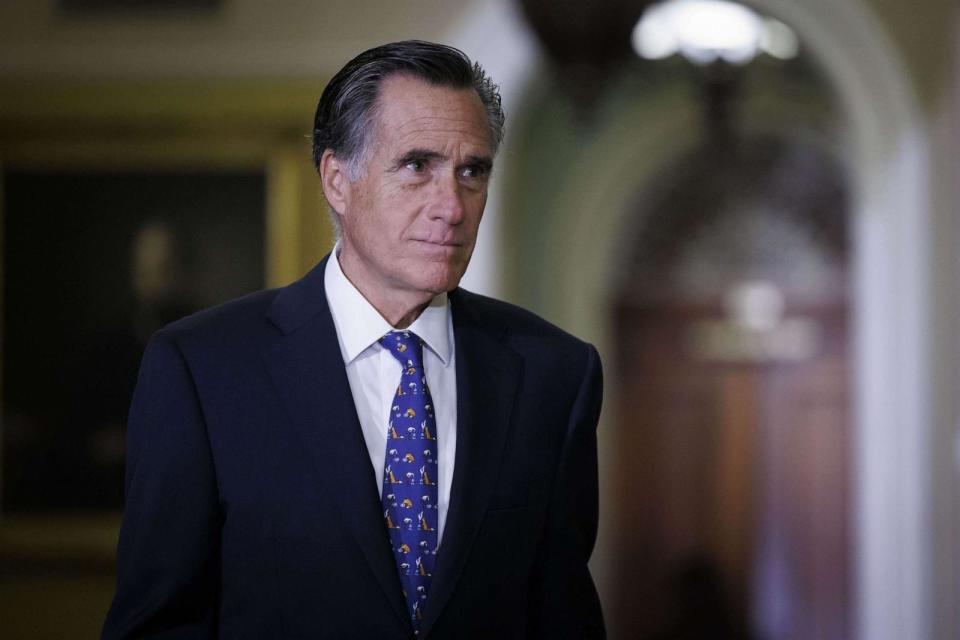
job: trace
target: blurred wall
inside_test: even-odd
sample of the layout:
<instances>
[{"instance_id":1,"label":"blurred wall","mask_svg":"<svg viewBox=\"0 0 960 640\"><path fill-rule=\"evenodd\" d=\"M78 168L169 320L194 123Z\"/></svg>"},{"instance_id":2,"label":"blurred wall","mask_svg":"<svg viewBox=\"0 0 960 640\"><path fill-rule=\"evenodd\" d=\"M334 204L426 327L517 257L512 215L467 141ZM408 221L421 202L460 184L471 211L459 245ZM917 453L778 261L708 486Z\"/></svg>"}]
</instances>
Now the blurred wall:
<instances>
[{"instance_id":1,"label":"blurred wall","mask_svg":"<svg viewBox=\"0 0 960 640\"><path fill-rule=\"evenodd\" d=\"M438 0L391 2L378 0L359 3L346 0L262 2L255 0L223 0L216 10L179 9L140 11L132 9L81 15L58 12L56 0L10 0L0 5L0 76L26 76L36 80L55 78L88 78L203 77L212 78L313 76L319 83L358 52L372 45L400 38L436 38L443 35L470 9L471 2L449 3Z\"/></svg>"}]
</instances>

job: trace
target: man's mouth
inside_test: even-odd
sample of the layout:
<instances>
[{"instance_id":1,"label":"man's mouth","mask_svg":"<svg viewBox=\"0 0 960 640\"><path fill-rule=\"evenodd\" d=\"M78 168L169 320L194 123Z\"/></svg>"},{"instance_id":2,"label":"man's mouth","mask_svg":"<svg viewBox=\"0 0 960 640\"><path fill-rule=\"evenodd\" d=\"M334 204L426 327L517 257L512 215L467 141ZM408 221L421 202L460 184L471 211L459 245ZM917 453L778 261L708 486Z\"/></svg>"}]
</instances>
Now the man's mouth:
<instances>
[{"instance_id":1,"label":"man's mouth","mask_svg":"<svg viewBox=\"0 0 960 640\"><path fill-rule=\"evenodd\" d=\"M463 246L462 242L458 242L451 240L440 240L420 239L416 241L419 242L440 247L449 247L454 248Z\"/></svg>"}]
</instances>

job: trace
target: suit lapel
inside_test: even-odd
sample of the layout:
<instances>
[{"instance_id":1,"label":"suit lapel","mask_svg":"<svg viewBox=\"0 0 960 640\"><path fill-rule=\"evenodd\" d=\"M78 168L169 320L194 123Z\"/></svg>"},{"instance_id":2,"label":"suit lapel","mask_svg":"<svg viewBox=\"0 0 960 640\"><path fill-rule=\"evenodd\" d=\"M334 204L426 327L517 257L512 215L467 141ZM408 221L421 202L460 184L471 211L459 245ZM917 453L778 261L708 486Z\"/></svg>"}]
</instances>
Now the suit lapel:
<instances>
[{"instance_id":1,"label":"suit lapel","mask_svg":"<svg viewBox=\"0 0 960 640\"><path fill-rule=\"evenodd\" d=\"M516 354L501 344L499 339L504 329L485 325L475 314L464 291L456 291L451 294L456 350L457 396L457 445L450 503L434 576L425 608L420 637L426 637L448 600L464 567L496 481L503 450L509 429L511 414L522 364Z\"/></svg>"},{"instance_id":2,"label":"suit lapel","mask_svg":"<svg viewBox=\"0 0 960 640\"><path fill-rule=\"evenodd\" d=\"M388 601L404 625L411 629L380 505L379 493L352 397L323 285L326 258L304 278L279 293L270 311L270 319L284 334L277 343L264 350L263 356L278 393L325 484L335 489L330 497L339 507L343 522L362 550Z\"/></svg>"}]
</instances>

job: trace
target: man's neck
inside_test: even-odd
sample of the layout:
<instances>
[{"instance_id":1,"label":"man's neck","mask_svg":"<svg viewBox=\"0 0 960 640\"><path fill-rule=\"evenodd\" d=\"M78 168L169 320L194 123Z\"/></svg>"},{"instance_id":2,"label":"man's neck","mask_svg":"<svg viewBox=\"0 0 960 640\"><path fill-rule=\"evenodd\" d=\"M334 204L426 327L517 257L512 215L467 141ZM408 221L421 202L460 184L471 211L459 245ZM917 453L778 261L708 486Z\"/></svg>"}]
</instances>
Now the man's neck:
<instances>
[{"instance_id":1,"label":"man's neck","mask_svg":"<svg viewBox=\"0 0 960 640\"><path fill-rule=\"evenodd\" d=\"M357 265L347 256L342 257L336 253L333 258L338 260L342 272L347 279L386 321L396 329L404 329L408 327L417 319L430 303L434 296L425 297L423 293L385 290L379 290L375 287L368 285L368 281L364 276L364 271L361 266Z\"/></svg>"}]
</instances>

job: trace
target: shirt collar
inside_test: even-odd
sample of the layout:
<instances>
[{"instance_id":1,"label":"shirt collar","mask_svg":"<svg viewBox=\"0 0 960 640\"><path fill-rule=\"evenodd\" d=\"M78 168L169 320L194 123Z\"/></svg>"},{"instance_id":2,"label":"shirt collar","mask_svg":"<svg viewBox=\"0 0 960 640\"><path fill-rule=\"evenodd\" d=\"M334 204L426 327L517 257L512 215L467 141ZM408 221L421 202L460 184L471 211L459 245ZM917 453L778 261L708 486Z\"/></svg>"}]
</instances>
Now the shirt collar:
<instances>
[{"instance_id":1,"label":"shirt collar","mask_svg":"<svg viewBox=\"0 0 960 640\"><path fill-rule=\"evenodd\" d=\"M340 247L339 241L328 259L324 275L325 292L337 331L342 356L345 363L349 364L384 335L394 329L343 274L338 258ZM434 297L421 314L407 329L419 336L426 346L437 355L444 365L448 364L451 348L448 330L450 322L450 312L447 293L441 293Z\"/></svg>"}]
</instances>

